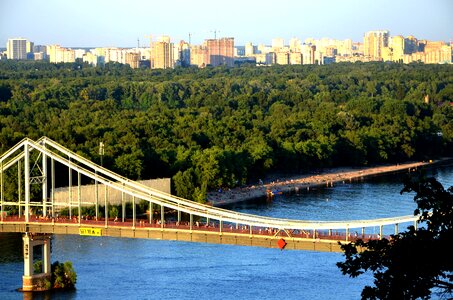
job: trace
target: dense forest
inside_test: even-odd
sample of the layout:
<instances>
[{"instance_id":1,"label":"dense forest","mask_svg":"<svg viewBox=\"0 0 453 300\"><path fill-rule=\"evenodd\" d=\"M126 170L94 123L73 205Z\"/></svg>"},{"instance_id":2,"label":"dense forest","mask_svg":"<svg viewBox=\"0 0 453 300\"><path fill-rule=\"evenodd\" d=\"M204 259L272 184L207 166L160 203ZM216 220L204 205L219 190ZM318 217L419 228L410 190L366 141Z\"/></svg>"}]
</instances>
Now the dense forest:
<instances>
[{"instance_id":1,"label":"dense forest","mask_svg":"<svg viewBox=\"0 0 453 300\"><path fill-rule=\"evenodd\" d=\"M120 64L108 64L103 67L91 67L81 64L52 64L41 62L0 61L0 154L25 137L36 139L44 135L100 164L99 143L105 143L104 166L132 179L172 177L176 195L203 202L207 190L220 187L231 187L248 183L270 172L296 173L319 167L346 165L350 166L429 159L453 153L453 65L438 65L378 63L336 64L323 66L223 67L199 69L195 68L179 68L172 70L134 70Z\"/></svg>"}]
</instances>

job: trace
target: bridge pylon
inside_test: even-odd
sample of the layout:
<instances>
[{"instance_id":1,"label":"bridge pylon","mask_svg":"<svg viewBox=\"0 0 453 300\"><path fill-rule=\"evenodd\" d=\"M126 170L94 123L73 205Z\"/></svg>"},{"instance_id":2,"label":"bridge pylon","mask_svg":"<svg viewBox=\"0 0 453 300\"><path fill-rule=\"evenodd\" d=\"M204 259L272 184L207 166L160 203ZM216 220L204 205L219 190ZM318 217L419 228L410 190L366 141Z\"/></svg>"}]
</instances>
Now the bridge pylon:
<instances>
[{"instance_id":1,"label":"bridge pylon","mask_svg":"<svg viewBox=\"0 0 453 300\"><path fill-rule=\"evenodd\" d=\"M28 232L23 233L23 246L24 268L22 291L42 291L49 290L51 287L51 234L36 234ZM34 254L34 249L40 246L42 255L42 264L39 270L35 270L34 261L35 263Z\"/></svg>"}]
</instances>

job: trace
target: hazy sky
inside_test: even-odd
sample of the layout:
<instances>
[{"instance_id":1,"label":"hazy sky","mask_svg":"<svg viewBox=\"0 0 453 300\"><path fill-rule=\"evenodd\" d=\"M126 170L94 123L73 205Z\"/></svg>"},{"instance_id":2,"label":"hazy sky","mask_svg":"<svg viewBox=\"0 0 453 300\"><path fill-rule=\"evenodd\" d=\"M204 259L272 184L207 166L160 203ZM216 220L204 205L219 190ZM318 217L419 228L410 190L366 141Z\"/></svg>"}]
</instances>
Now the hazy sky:
<instances>
[{"instance_id":1,"label":"hazy sky","mask_svg":"<svg viewBox=\"0 0 453 300\"><path fill-rule=\"evenodd\" d=\"M208 0L126 0L0 0L0 47L6 47L7 39L13 37L24 37L38 44L59 44L66 47L115 46L121 47L136 46L138 37L141 45L148 45L150 33L155 37L164 34L169 35L175 43L181 39L188 41L189 32L192 33L192 43L197 44L208 38L214 38L214 30L218 30L217 37L235 37L235 45L242 45L246 42L270 44L273 37L283 37L286 43L293 37L299 37L302 41L309 37L317 38L326 37L341 39L351 38L355 41L362 41L365 31L385 29L389 30L391 35L413 35L420 39L449 41L453 39L453 0L300 0L228 0L224 1Z\"/></svg>"}]
</instances>

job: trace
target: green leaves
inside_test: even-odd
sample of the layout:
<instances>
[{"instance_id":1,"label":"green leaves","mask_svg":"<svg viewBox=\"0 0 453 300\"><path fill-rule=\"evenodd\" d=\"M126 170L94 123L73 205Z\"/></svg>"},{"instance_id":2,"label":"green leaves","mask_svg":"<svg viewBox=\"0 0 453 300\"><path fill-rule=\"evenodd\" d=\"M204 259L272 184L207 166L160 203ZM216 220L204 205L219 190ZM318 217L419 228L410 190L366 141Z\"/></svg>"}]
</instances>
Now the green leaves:
<instances>
[{"instance_id":1,"label":"green leaves","mask_svg":"<svg viewBox=\"0 0 453 300\"><path fill-rule=\"evenodd\" d=\"M196 187L198 198L207 189L240 185L257 179L269 172L299 172L303 169L339 165L356 165L395 162L411 159L430 159L453 152L453 108L450 104L452 74L450 65L337 64L326 66L278 66L267 68L245 67L228 69L222 68L160 70L134 69L117 64L109 64L102 68L82 65L0 61L0 153L7 150L25 136L36 138L45 135L100 164L98 149L100 141L105 144L104 166L132 179L145 178L172 177L179 182L176 192L193 199ZM429 95L430 103L424 103L425 95Z\"/></svg>"},{"instance_id":2,"label":"green leaves","mask_svg":"<svg viewBox=\"0 0 453 300\"><path fill-rule=\"evenodd\" d=\"M446 190L433 178L413 178L406 183L402 193L416 191L414 199L418 206L414 213L421 213L420 221L426 222L427 228L420 227L416 230L412 225L408 230L397 235L393 235L388 239L365 241L359 240L355 243L342 246L345 256L345 261L336 264L344 274L353 277L358 276L370 270L374 275L374 287L366 286L362 292L362 299L414 299L418 298L429 299L433 291L444 293L451 296L453 292L453 262L451 258L451 241L453 237L453 186Z\"/></svg>"},{"instance_id":3,"label":"green leaves","mask_svg":"<svg viewBox=\"0 0 453 300\"><path fill-rule=\"evenodd\" d=\"M77 276L70 261L66 261L65 263L60 263L57 261L51 265L52 272L51 277L51 284L52 288L57 289L71 289L75 288L75 285L77 280Z\"/></svg>"},{"instance_id":4,"label":"green leaves","mask_svg":"<svg viewBox=\"0 0 453 300\"><path fill-rule=\"evenodd\" d=\"M173 178L173 183L175 187L175 190L177 195L186 199L194 199L195 183L196 182L193 169L189 169L184 171L179 171Z\"/></svg>"}]
</instances>

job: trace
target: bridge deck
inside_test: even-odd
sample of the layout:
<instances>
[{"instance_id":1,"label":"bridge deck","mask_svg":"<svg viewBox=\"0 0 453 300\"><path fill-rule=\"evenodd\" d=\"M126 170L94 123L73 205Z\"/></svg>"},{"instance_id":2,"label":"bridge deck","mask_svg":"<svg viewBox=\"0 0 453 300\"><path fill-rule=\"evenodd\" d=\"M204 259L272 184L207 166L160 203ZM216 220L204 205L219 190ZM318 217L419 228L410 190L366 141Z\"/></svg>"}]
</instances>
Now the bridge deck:
<instances>
[{"instance_id":1,"label":"bridge deck","mask_svg":"<svg viewBox=\"0 0 453 300\"><path fill-rule=\"evenodd\" d=\"M219 224L206 224L196 223L192 226L186 222L167 222L163 224L151 224L143 220L137 221L135 227L132 220L120 221L108 220L107 226L104 219L100 220L82 220L65 218L51 219L34 217L27 224L23 218L13 216L4 218L0 223L0 232L25 232L80 235L79 228L94 228L101 229L101 235L107 237L137 238L209 243L264 247L269 248L278 248L278 240L283 238L287 244L285 249L300 250L309 250L327 252L341 252L338 242L347 243L345 232L332 232L316 231L314 238L312 232L302 231L278 231L274 229L262 228L251 228L244 226L237 226L225 225L219 228ZM353 241L358 238L371 239L378 239L378 235L359 236L356 234L347 236L349 241Z\"/></svg>"}]
</instances>

